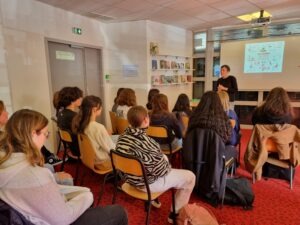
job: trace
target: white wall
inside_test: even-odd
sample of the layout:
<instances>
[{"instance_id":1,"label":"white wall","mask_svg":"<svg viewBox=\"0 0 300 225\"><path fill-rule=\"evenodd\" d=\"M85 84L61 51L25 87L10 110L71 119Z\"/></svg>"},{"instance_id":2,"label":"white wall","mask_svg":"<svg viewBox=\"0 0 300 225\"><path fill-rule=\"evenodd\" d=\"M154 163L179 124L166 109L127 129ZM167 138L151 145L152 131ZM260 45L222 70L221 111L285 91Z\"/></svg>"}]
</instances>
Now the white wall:
<instances>
[{"instance_id":1,"label":"white wall","mask_svg":"<svg viewBox=\"0 0 300 225\"><path fill-rule=\"evenodd\" d=\"M105 25L95 20L90 19L32 0L1 0L1 11L2 33L4 40L4 45L0 52L0 56L5 48L5 57L4 62L0 61L0 69L4 71L4 77L1 70L1 88L9 88L12 97L11 100L14 111L26 107L32 108L44 114L47 118L51 117L52 94L50 88L49 80L50 74L48 73L46 47L45 38L50 38L70 42L80 43L86 45L100 47L104 46L105 34ZM72 27L82 27L83 35L76 35L72 33ZM56 150L54 146L54 136L53 134L48 143L52 151ZM10 87L5 74L5 59L6 62L8 76L10 83ZM50 123L50 129L54 135L55 133L51 124ZM0 32L0 41L2 41L1 36L1 29ZM0 98L8 94L0 95Z\"/></svg>"},{"instance_id":2,"label":"white wall","mask_svg":"<svg viewBox=\"0 0 300 225\"><path fill-rule=\"evenodd\" d=\"M150 50L150 42L157 43L159 48L159 55L167 55L192 57L193 49L193 33L187 30L173 26L163 24L151 21L147 21L147 51L148 73L148 83L151 84L151 58L149 48ZM156 89L157 87L160 91L168 96L169 104L169 108L171 111L175 103L179 94L184 93L188 95L191 100L192 96L192 84L181 84L183 85L163 86L155 86Z\"/></svg>"},{"instance_id":3,"label":"white wall","mask_svg":"<svg viewBox=\"0 0 300 225\"><path fill-rule=\"evenodd\" d=\"M52 97L47 55L46 39L56 40L64 42L97 47L103 49L103 74L110 74L110 80L105 82L105 108L107 125L110 126L108 111L112 108L114 98L119 87L130 87L136 91L138 104L145 105L148 91L151 87L151 62L149 48L151 42L159 43L161 54L192 56L192 32L183 29L148 21L127 22L115 24L107 24L50 6L34 0L0 0L1 11L0 16L0 99L4 99L5 103L15 111L24 107L28 107L39 111L49 118L51 117L51 111ZM191 86L185 85L181 86L162 87L161 91L170 97L170 109L181 91L191 96L192 90ZM123 77L123 65L137 65L138 72L136 77ZM72 27L82 27L82 35L76 35L72 33ZM51 150L56 150L53 134L48 143ZM54 126L50 124L50 131L55 134Z\"/></svg>"}]
</instances>

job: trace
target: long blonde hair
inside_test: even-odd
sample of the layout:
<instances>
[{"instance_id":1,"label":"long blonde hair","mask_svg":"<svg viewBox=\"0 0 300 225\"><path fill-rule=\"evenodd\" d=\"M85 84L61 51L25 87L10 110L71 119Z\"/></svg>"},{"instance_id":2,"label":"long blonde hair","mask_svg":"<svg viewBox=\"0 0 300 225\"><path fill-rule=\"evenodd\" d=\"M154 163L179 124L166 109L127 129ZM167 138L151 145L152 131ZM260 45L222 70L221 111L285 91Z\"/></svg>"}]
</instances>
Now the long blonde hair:
<instances>
[{"instance_id":1,"label":"long blonde hair","mask_svg":"<svg viewBox=\"0 0 300 225\"><path fill-rule=\"evenodd\" d=\"M229 100L229 96L227 92L225 91L219 91L218 94L220 99L225 112L228 112L230 108Z\"/></svg>"},{"instance_id":2,"label":"long blonde hair","mask_svg":"<svg viewBox=\"0 0 300 225\"><path fill-rule=\"evenodd\" d=\"M3 157L1 154L0 163L1 164L10 158L11 154L15 152L20 152L25 153L26 157L30 164L34 166L36 165L43 166L44 162L43 157L40 151L35 144L32 139L32 132L35 131L39 134L40 131L47 126L48 122L47 118L39 112L31 110L24 109L17 111L10 117L5 127L5 131L3 136L1 136L0 143L0 151L5 153Z\"/></svg>"}]
</instances>

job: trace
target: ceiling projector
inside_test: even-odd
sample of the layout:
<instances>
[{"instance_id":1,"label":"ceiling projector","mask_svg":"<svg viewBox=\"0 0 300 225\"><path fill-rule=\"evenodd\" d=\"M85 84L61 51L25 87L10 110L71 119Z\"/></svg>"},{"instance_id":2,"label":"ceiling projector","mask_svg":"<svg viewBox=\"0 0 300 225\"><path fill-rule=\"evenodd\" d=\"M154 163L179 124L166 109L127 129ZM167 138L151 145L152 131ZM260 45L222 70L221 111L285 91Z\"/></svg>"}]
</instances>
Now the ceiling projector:
<instances>
[{"instance_id":1,"label":"ceiling projector","mask_svg":"<svg viewBox=\"0 0 300 225\"><path fill-rule=\"evenodd\" d=\"M261 10L260 13L260 17L258 18L254 18L251 20L251 24L257 26L263 26L267 25L271 23L271 17L265 17L263 16L264 12L264 10Z\"/></svg>"}]
</instances>

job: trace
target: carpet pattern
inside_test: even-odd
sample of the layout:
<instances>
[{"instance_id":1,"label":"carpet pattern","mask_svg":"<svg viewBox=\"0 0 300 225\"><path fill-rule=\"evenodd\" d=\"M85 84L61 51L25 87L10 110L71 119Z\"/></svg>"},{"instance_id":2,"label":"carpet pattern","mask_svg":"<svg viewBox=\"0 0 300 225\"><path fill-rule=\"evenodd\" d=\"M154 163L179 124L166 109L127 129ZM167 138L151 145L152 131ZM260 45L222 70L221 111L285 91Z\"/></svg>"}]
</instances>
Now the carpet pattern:
<instances>
[{"instance_id":1,"label":"carpet pattern","mask_svg":"<svg viewBox=\"0 0 300 225\"><path fill-rule=\"evenodd\" d=\"M215 208L202 201L196 194L191 195L190 203L198 203L211 209L220 224L227 225L300 225L300 172L298 167L295 176L293 190L289 190L289 182L282 180L269 178L268 180L263 179L252 185L255 195L254 206L252 210L248 211L243 210L242 207L224 205L223 208ZM117 203L125 207L128 213L129 225L140 225L145 224L146 213L144 210L144 203L118 191ZM170 191L159 197L162 204L161 209L151 208L150 224L161 225L168 225L167 218L169 214L171 203L171 193ZM90 187L96 200L98 198L99 188L103 178L95 174L90 171L85 178L83 186ZM111 204L113 184L108 182L105 187L105 192L99 205L104 205ZM251 130L243 130L241 153L241 158L242 159L249 139L251 134ZM241 166L237 169L237 176L242 176L247 178L252 181L251 176L248 172L244 170L243 164L241 159ZM65 170L73 175L75 171L75 163L66 163Z\"/></svg>"}]
</instances>

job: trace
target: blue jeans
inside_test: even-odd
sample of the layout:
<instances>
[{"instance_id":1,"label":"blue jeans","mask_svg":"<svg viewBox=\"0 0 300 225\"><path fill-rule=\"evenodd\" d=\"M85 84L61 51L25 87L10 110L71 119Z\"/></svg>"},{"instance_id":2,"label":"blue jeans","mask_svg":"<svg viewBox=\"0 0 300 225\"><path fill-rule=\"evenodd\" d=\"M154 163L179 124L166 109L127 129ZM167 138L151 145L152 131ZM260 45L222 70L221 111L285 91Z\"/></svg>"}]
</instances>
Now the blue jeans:
<instances>
[{"instance_id":1,"label":"blue jeans","mask_svg":"<svg viewBox=\"0 0 300 225\"><path fill-rule=\"evenodd\" d=\"M118 205L107 205L109 206L102 207L90 208L85 211L72 225L128 225L128 221L127 214L125 210L122 206Z\"/></svg>"}]
</instances>

